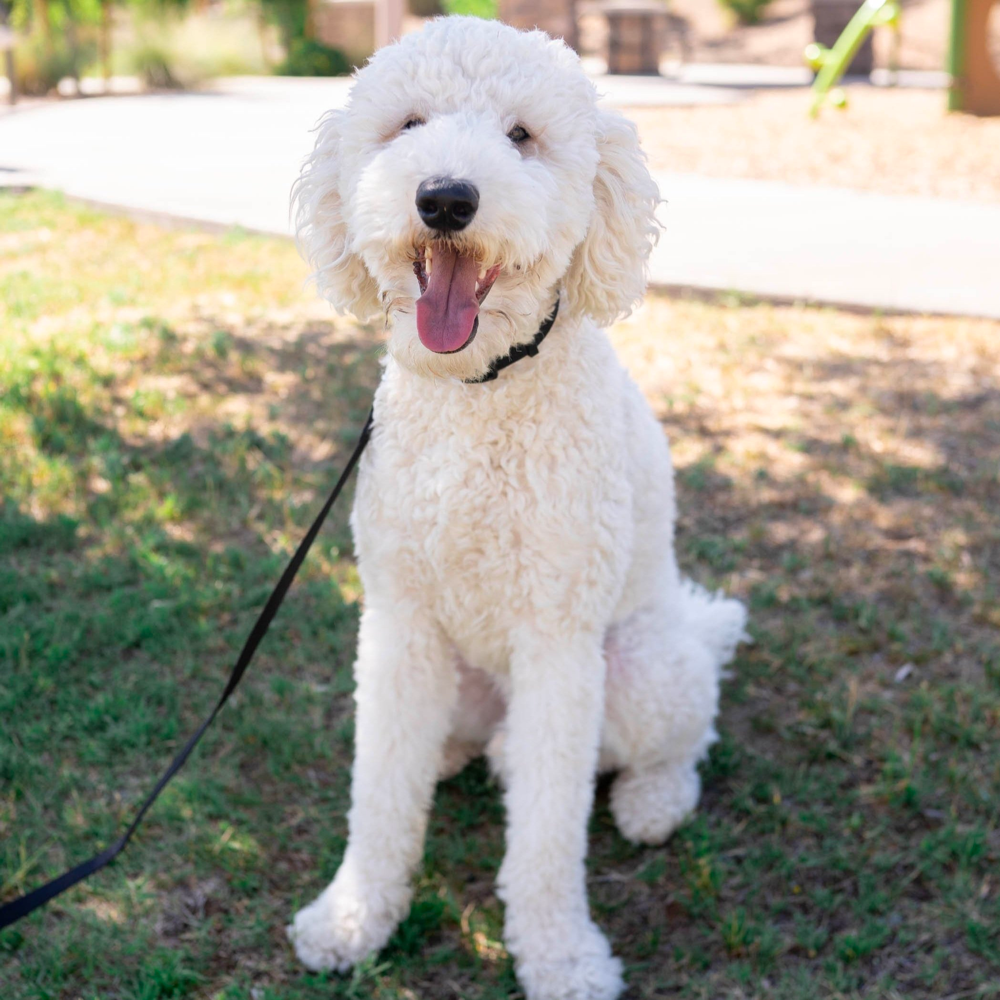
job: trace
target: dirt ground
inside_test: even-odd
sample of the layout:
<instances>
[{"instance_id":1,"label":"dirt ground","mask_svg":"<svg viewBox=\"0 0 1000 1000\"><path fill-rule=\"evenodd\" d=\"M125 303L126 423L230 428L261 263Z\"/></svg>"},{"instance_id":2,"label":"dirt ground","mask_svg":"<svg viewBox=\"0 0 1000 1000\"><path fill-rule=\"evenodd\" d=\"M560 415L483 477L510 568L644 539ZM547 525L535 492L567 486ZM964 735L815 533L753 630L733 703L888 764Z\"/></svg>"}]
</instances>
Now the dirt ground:
<instances>
[{"instance_id":1,"label":"dirt ground","mask_svg":"<svg viewBox=\"0 0 1000 1000\"><path fill-rule=\"evenodd\" d=\"M848 88L849 102L847 110L825 109L818 121L808 118L810 91L761 91L734 105L629 109L628 114L638 124L645 149L654 168L722 177L741 177L856 188L891 194L906 194L1000 203L1000 118L983 118L947 112L941 92L882 89L860 86Z\"/></svg>"}]
</instances>

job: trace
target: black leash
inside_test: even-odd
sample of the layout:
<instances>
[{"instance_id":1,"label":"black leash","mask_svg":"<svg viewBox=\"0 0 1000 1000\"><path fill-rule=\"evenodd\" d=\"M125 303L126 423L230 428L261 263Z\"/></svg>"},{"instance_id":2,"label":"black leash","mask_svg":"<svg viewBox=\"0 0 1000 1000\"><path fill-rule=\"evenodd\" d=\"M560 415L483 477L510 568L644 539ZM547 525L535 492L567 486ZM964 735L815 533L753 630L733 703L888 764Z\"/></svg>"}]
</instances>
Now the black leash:
<instances>
[{"instance_id":1,"label":"black leash","mask_svg":"<svg viewBox=\"0 0 1000 1000\"><path fill-rule=\"evenodd\" d=\"M509 351L507 355L493 361L486 373L479 377L464 380L466 384L479 384L495 380L499 372L520 360L526 357L533 357L537 355L539 346L551 330L558 314L560 300L557 296L553 311L543 323L531 341L526 344L514 345Z\"/></svg>"},{"instance_id":2,"label":"black leash","mask_svg":"<svg viewBox=\"0 0 1000 1000\"><path fill-rule=\"evenodd\" d=\"M370 412L354 450L330 495L292 557L255 623L232 670L225 687L214 708L175 757L141 805L130 825L121 837L105 850L54 879L0 907L0 930L19 920L108 864L125 848L149 809L165 787L181 768L207 729L240 682L331 509L356 465L370 438L374 412Z\"/></svg>"},{"instance_id":3,"label":"black leash","mask_svg":"<svg viewBox=\"0 0 1000 1000\"><path fill-rule=\"evenodd\" d=\"M292 557L255 623L232 670L225 687L214 708L174 758L140 806L132 822L120 838L102 852L50 881L0 907L0 930L16 922L110 863L127 845L149 809L172 778L181 769L191 753L240 682L317 536L324 522L356 465L370 438L373 424L373 411L370 411L355 448L330 495ZM466 380L470 385L495 380L499 371L526 357L537 355L539 346L551 329L558 313L559 301L557 297L553 312L528 344L516 345L503 357L494 361L486 373L479 378Z\"/></svg>"}]
</instances>

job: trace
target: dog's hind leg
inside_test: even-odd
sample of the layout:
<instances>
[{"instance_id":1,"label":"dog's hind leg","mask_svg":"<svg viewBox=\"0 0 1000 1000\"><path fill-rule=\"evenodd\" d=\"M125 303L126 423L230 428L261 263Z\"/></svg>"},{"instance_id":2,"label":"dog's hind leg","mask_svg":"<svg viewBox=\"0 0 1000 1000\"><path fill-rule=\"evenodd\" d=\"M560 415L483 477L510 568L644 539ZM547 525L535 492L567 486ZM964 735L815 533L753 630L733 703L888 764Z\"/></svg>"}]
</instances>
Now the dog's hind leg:
<instances>
[{"instance_id":1,"label":"dog's hind leg","mask_svg":"<svg viewBox=\"0 0 1000 1000\"><path fill-rule=\"evenodd\" d=\"M620 832L629 840L654 844L663 842L696 806L701 791L697 765L714 739L721 671L742 635L746 612L738 601L714 597L687 581L680 584L669 602L659 602L639 610L610 630L605 645L608 667L601 768L619 770L611 791L611 808Z\"/></svg>"},{"instance_id":2,"label":"dog's hind leg","mask_svg":"<svg viewBox=\"0 0 1000 1000\"><path fill-rule=\"evenodd\" d=\"M422 854L428 814L457 693L457 673L451 650L436 624L424 615L397 605L391 613L371 604L362 615L356 669L356 753L353 770L348 846L335 879L315 901L298 912L288 932L300 960L310 968L343 971L385 945L408 908L411 895L410 877Z\"/></svg>"}]
</instances>

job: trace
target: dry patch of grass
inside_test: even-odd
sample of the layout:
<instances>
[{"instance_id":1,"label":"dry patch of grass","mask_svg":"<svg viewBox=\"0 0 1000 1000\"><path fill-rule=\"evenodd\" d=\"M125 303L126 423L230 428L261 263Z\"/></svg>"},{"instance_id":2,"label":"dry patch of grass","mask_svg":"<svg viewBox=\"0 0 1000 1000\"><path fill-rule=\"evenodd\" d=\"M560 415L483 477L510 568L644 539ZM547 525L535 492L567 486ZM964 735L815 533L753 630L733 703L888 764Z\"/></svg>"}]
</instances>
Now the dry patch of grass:
<instances>
[{"instance_id":1,"label":"dry patch of grass","mask_svg":"<svg viewBox=\"0 0 1000 1000\"><path fill-rule=\"evenodd\" d=\"M749 601L755 644L743 649L726 686L719 741L705 767L703 808L663 849L636 849L616 835L601 785L591 825L590 890L594 911L626 962L631 997L915 998L1000 997L1000 615L1000 323L849 315L834 311L656 297L612 334L671 437L678 470L681 561L695 577ZM0 201L0 753L0 899L12 896L107 843L170 754L211 703L250 622L360 427L378 371L378 333L334 318L301 287L304 271L289 244L256 238L168 232L76 209L47 194ZM240 691L121 861L0 937L4 1000L91 996L133 999L509 998L520 995L501 939L502 911L492 888L503 850L501 797L480 764L439 788L413 909L385 953L345 977L309 976L293 960L282 925L333 874L343 849L352 738L351 669L359 596L344 508L336 513Z\"/></svg>"}]
</instances>

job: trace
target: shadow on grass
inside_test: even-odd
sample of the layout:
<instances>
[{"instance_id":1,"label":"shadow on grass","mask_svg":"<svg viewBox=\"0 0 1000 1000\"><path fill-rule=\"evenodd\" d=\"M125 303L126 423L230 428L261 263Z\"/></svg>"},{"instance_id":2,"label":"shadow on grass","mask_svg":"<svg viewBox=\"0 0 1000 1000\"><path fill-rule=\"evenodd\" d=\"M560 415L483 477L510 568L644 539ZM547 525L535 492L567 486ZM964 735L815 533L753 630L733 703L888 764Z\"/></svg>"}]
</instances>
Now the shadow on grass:
<instances>
[{"instance_id":1,"label":"shadow on grass","mask_svg":"<svg viewBox=\"0 0 1000 1000\"><path fill-rule=\"evenodd\" d=\"M1000 546L1000 389L986 377L947 391L947 370L909 357L874 362L861 356L801 363L772 357L776 383L801 385L793 427L753 427L779 459L738 465L730 451L742 433L713 411L696 408L663 419L674 441L695 434L707 443L702 459L679 469L680 549L686 567L711 587L742 580L756 643L742 651L726 689L719 727L723 735L706 765L703 810L674 838L658 885L668 894L671 934L642 946L665 961L672 954L676 976L699 997L737 981L753 991L778 981L789 996L804 996L819 979L837 995L880 995L891 989L929 998L938 992L993 995L999 987L1000 951L983 936L1000 932L1000 905L974 902L1000 852L996 799L1000 791L1000 635L996 604ZM609 893L628 910L632 940L642 942L648 910L635 907L635 890Z\"/></svg>"},{"instance_id":2,"label":"shadow on grass","mask_svg":"<svg viewBox=\"0 0 1000 1000\"><path fill-rule=\"evenodd\" d=\"M0 871L5 899L98 851L118 833L165 763L217 697L239 646L303 530L335 481L363 420L376 369L372 342L352 339L324 347L325 368L314 376L302 374L315 343L309 335L268 351L236 337L185 358L176 340L150 328L148 348L138 360L155 373L179 374L218 395L266 396L263 379L240 378L231 363L255 357L273 371L297 373L310 391L291 395L281 414L289 433L197 417L195 432L149 433L162 414L145 419L140 404L80 368L26 373L3 397L12 424L27 416L25 449L0 463L9 492L0 514L0 727L11 738L0 740ZM257 947L279 932L298 873L309 884L339 856L341 838L306 836L344 823L350 738L350 668L356 630L356 594L345 598L330 568L349 557L349 489L318 546L317 557L290 594L241 689L156 808L122 861L0 938L18 973L18 997L86 982L93 990L131 982L129 996L179 996L205 979L203 962L187 940L164 966L154 916L181 895L220 872L212 898L221 915L243 895L274 890L279 913L257 936ZM33 516L31 480L55 469L72 515ZM292 444L298 424L329 431L334 453L322 461L297 454ZM132 947L151 951L105 964L83 956L105 953L135 920ZM195 935L206 942L220 929L207 918ZM286 825L301 798L309 801L309 813ZM68 914L74 929L58 930Z\"/></svg>"}]
</instances>

